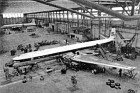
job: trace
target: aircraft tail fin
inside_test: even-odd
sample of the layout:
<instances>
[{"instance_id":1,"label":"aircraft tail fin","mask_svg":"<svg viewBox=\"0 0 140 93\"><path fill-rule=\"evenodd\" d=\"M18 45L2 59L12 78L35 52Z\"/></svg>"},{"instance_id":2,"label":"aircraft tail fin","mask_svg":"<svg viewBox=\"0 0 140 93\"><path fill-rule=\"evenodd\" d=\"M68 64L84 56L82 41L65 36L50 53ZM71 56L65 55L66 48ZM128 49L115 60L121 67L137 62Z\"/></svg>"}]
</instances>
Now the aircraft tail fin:
<instances>
[{"instance_id":1,"label":"aircraft tail fin","mask_svg":"<svg viewBox=\"0 0 140 93\"><path fill-rule=\"evenodd\" d=\"M114 28L112 28L110 33L110 37L109 38L115 39L116 31L116 29Z\"/></svg>"}]
</instances>

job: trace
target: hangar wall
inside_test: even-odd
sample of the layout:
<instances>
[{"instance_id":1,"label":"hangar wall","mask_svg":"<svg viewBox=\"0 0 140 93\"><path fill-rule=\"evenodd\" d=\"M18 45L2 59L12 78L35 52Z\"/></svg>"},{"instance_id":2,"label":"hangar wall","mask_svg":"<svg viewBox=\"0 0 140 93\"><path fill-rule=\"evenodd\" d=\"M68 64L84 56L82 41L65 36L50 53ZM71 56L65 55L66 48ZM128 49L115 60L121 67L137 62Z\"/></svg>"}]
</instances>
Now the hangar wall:
<instances>
[{"instance_id":1,"label":"hangar wall","mask_svg":"<svg viewBox=\"0 0 140 93\"><path fill-rule=\"evenodd\" d=\"M2 3L0 3L0 32L1 33L2 20ZM1 54L2 46L2 35L0 34L0 52Z\"/></svg>"},{"instance_id":2,"label":"hangar wall","mask_svg":"<svg viewBox=\"0 0 140 93\"><path fill-rule=\"evenodd\" d=\"M101 19L101 22L99 26L99 20L97 19L93 20L86 18L85 19L81 18L78 19L78 17L75 18L73 15L74 14L71 14L67 16L65 16L65 12L64 11L64 15L60 12L56 13L57 15L58 16L53 16L54 14L49 12L47 16L43 16L46 14L44 13L40 13L40 15L35 13L36 14L28 14L27 17L29 19L35 18L37 20L43 21L43 23L55 23L59 22L61 23L65 23L69 24L70 27L77 27L84 26L91 29L93 36L93 38L100 38L100 35L98 34L106 35L104 36L109 36L110 32L110 28L113 27L114 27L121 32L125 39L126 38L131 39L134 34L137 33L138 33L138 36L136 38L136 42L134 42L136 46L136 47L140 47L140 32L139 34L140 27L138 27L138 22L139 24L138 20L134 21L125 21L117 20L119 21L115 20L105 19Z\"/></svg>"},{"instance_id":3,"label":"hangar wall","mask_svg":"<svg viewBox=\"0 0 140 93\"><path fill-rule=\"evenodd\" d=\"M0 34L0 53L3 49L2 48L2 35ZM2 21L0 21L0 32L1 32ZM2 15L0 15L0 20L2 20Z\"/></svg>"},{"instance_id":4,"label":"hangar wall","mask_svg":"<svg viewBox=\"0 0 140 93\"><path fill-rule=\"evenodd\" d=\"M42 25L51 23L55 23L59 22L63 24L67 24L69 28L67 29L70 29L70 27L79 27L84 26L91 29L92 34L93 38L100 38L100 34L107 36L109 36L110 30L111 27L114 26L123 34L124 38L130 38L136 33L138 33L136 44L136 47L140 47L140 32L139 34L140 27L138 27L139 20L133 21L124 21L118 20L118 21L107 18L101 18L101 22L99 24L99 19L96 19L92 20L86 17L81 16L74 13L72 13L68 11L53 11L51 12L43 12L27 14L25 12L24 17L25 18L4 18L3 23L4 24L9 24L22 22L26 20L26 22L29 22L29 20L34 19L36 19L37 24Z\"/></svg>"}]
</instances>

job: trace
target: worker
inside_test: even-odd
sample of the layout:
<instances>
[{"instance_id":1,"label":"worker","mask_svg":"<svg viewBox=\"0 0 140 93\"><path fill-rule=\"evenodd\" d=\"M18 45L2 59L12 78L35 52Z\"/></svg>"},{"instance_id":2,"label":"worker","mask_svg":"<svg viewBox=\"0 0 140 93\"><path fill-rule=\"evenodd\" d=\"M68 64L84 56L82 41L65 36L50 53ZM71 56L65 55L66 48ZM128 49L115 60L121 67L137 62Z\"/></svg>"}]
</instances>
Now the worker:
<instances>
[{"instance_id":1,"label":"worker","mask_svg":"<svg viewBox=\"0 0 140 93\"><path fill-rule=\"evenodd\" d=\"M16 75L19 76L20 76L21 72L20 74L20 70L19 67L14 67Z\"/></svg>"},{"instance_id":2,"label":"worker","mask_svg":"<svg viewBox=\"0 0 140 93\"><path fill-rule=\"evenodd\" d=\"M19 76L19 74L17 70L18 69L14 69L12 73L14 76Z\"/></svg>"},{"instance_id":3,"label":"worker","mask_svg":"<svg viewBox=\"0 0 140 93\"><path fill-rule=\"evenodd\" d=\"M34 78L31 76L29 76L29 79L32 80Z\"/></svg>"},{"instance_id":4,"label":"worker","mask_svg":"<svg viewBox=\"0 0 140 93\"><path fill-rule=\"evenodd\" d=\"M119 72L119 77L123 76L122 75L122 69L120 69Z\"/></svg>"},{"instance_id":5,"label":"worker","mask_svg":"<svg viewBox=\"0 0 140 93\"><path fill-rule=\"evenodd\" d=\"M23 45L21 43L19 46L18 44L17 50L21 50L23 47Z\"/></svg>"},{"instance_id":6,"label":"worker","mask_svg":"<svg viewBox=\"0 0 140 93\"><path fill-rule=\"evenodd\" d=\"M27 77L25 76L24 75L22 83L26 83L27 81Z\"/></svg>"},{"instance_id":7,"label":"worker","mask_svg":"<svg viewBox=\"0 0 140 93\"><path fill-rule=\"evenodd\" d=\"M32 49L30 47L29 52L32 52Z\"/></svg>"},{"instance_id":8,"label":"worker","mask_svg":"<svg viewBox=\"0 0 140 93\"><path fill-rule=\"evenodd\" d=\"M92 73L97 74L98 73L97 69L93 69L92 72Z\"/></svg>"},{"instance_id":9,"label":"worker","mask_svg":"<svg viewBox=\"0 0 140 93\"><path fill-rule=\"evenodd\" d=\"M44 76L41 76L40 79L41 81L44 80Z\"/></svg>"},{"instance_id":10,"label":"worker","mask_svg":"<svg viewBox=\"0 0 140 93\"><path fill-rule=\"evenodd\" d=\"M66 44L68 44L68 40L67 39L65 40Z\"/></svg>"},{"instance_id":11,"label":"worker","mask_svg":"<svg viewBox=\"0 0 140 93\"><path fill-rule=\"evenodd\" d=\"M36 43L35 43L34 47L37 48L33 51L38 51L38 50L40 47L40 45Z\"/></svg>"},{"instance_id":12,"label":"worker","mask_svg":"<svg viewBox=\"0 0 140 93\"><path fill-rule=\"evenodd\" d=\"M9 51L11 52L11 56L14 56L16 54L16 50L12 49L14 50Z\"/></svg>"},{"instance_id":13,"label":"worker","mask_svg":"<svg viewBox=\"0 0 140 93\"><path fill-rule=\"evenodd\" d=\"M29 44L28 47L31 48L32 48L31 44Z\"/></svg>"},{"instance_id":14,"label":"worker","mask_svg":"<svg viewBox=\"0 0 140 93\"><path fill-rule=\"evenodd\" d=\"M32 52L32 47L30 43L28 46L28 52Z\"/></svg>"},{"instance_id":15,"label":"worker","mask_svg":"<svg viewBox=\"0 0 140 93\"><path fill-rule=\"evenodd\" d=\"M23 47L20 49L22 53L23 51L24 53L24 47Z\"/></svg>"},{"instance_id":16,"label":"worker","mask_svg":"<svg viewBox=\"0 0 140 93\"><path fill-rule=\"evenodd\" d=\"M71 81L73 85L73 87L76 87L77 82L76 77L77 76L71 76Z\"/></svg>"},{"instance_id":17,"label":"worker","mask_svg":"<svg viewBox=\"0 0 140 93\"><path fill-rule=\"evenodd\" d=\"M101 72L104 73L105 73L106 70L105 67L103 67Z\"/></svg>"},{"instance_id":18,"label":"worker","mask_svg":"<svg viewBox=\"0 0 140 93\"><path fill-rule=\"evenodd\" d=\"M27 53L28 51L26 47L24 50L24 53Z\"/></svg>"},{"instance_id":19,"label":"worker","mask_svg":"<svg viewBox=\"0 0 140 93\"><path fill-rule=\"evenodd\" d=\"M3 66L3 68L5 75L6 80L10 79L9 78L9 70L7 66L5 66L7 65Z\"/></svg>"},{"instance_id":20,"label":"worker","mask_svg":"<svg viewBox=\"0 0 140 93\"><path fill-rule=\"evenodd\" d=\"M61 69L61 74L66 74L67 69L66 66Z\"/></svg>"}]
</instances>

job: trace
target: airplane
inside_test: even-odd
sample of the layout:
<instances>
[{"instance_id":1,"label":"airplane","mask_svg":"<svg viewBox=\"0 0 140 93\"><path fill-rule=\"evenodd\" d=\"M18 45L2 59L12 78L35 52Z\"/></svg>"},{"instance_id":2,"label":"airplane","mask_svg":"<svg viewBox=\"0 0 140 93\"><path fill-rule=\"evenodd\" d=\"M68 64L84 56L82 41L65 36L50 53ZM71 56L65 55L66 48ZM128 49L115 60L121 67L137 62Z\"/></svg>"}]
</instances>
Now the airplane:
<instances>
[{"instance_id":1,"label":"airplane","mask_svg":"<svg viewBox=\"0 0 140 93\"><path fill-rule=\"evenodd\" d=\"M111 28L113 29L111 30L109 38L104 39L100 40L86 42L82 43L78 43L70 45L62 46L54 48L42 50L40 51L36 51L23 54L22 54L18 56L13 58L11 62L8 63L10 66L19 67L27 65L33 65L40 62L40 59L47 58L45 57L49 58L47 60L53 59L49 57L53 57L54 60L54 56L56 58L61 54L67 53L70 52L75 52L75 51L84 49L92 47L98 44L102 44L107 43L113 41L114 41L116 32L115 33L115 28ZM37 62L32 62L35 60Z\"/></svg>"},{"instance_id":2,"label":"airplane","mask_svg":"<svg viewBox=\"0 0 140 93\"><path fill-rule=\"evenodd\" d=\"M115 37L115 28L112 28L112 31L110 32L110 36L109 38L93 41L81 43L78 43L70 45L62 46L54 48L47 49L39 51L29 52L30 53L21 54L21 55L16 57L11 60L15 61L18 61L32 59L39 57L44 57L42 56L46 57L53 56L53 55L57 55L65 53L79 50L84 49L95 46L95 45L107 43L113 41L114 41Z\"/></svg>"},{"instance_id":3,"label":"airplane","mask_svg":"<svg viewBox=\"0 0 140 93\"><path fill-rule=\"evenodd\" d=\"M24 26L26 27L29 26L36 26L35 19L34 20L33 18L31 23L27 23L15 24L4 25L0 28L2 29L11 28L20 28Z\"/></svg>"},{"instance_id":4,"label":"airplane","mask_svg":"<svg viewBox=\"0 0 140 93\"><path fill-rule=\"evenodd\" d=\"M19 55L19 56L13 58L12 61L13 62L12 66L15 67L20 67L30 65L34 65L38 63L46 61L55 59L61 55L62 54L66 54L74 52L80 50L89 48L95 46L99 44L102 44L110 42L115 40L116 31L115 28L111 28L113 29L111 30L109 38L107 38L99 40L86 42L82 43L78 43L70 45L62 46L54 48L47 49L38 51L31 52ZM137 67L132 67L124 65L123 65L116 63L109 62L107 61L106 63L102 62L96 62L94 59L94 61L90 59L89 60L89 61L83 59L79 59L79 58L74 57L70 59L74 60L72 61L77 61L83 63L89 64L98 65L102 67L106 67L122 69L129 71L126 74L130 77L132 78L136 76L136 74L133 74L133 73L136 68ZM42 61L43 60L45 61Z\"/></svg>"}]
</instances>

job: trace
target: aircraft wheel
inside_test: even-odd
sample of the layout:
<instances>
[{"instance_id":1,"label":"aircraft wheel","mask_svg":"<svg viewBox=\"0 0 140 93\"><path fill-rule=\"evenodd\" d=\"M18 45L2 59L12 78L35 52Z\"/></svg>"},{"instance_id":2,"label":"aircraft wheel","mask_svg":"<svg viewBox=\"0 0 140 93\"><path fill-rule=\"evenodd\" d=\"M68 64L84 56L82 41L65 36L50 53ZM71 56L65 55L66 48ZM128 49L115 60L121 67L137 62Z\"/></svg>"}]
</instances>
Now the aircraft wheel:
<instances>
[{"instance_id":1,"label":"aircraft wheel","mask_svg":"<svg viewBox=\"0 0 140 93\"><path fill-rule=\"evenodd\" d=\"M120 86L120 83L115 83L116 86Z\"/></svg>"},{"instance_id":2,"label":"aircraft wheel","mask_svg":"<svg viewBox=\"0 0 140 93\"><path fill-rule=\"evenodd\" d=\"M111 89L112 88L115 88L115 84L110 84Z\"/></svg>"},{"instance_id":3,"label":"aircraft wheel","mask_svg":"<svg viewBox=\"0 0 140 93\"><path fill-rule=\"evenodd\" d=\"M131 89L130 90L129 88L128 93L135 93L135 91Z\"/></svg>"},{"instance_id":4,"label":"aircraft wheel","mask_svg":"<svg viewBox=\"0 0 140 93\"><path fill-rule=\"evenodd\" d=\"M22 83L26 83L28 81L24 80L23 79Z\"/></svg>"},{"instance_id":5,"label":"aircraft wheel","mask_svg":"<svg viewBox=\"0 0 140 93\"><path fill-rule=\"evenodd\" d=\"M109 79L107 80L111 83L114 83L116 81Z\"/></svg>"},{"instance_id":6,"label":"aircraft wheel","mask_svg":"<svg viewBox=\"0 0 140 93\"><path fill-rule=\"evenodd\" d=\"M114 88L118 89L121 89L120 84L121 83L115 83L115 86L118 86Z\"/></svg>"},{"instance_id":7,"label":"aircraft wheel","mask_svg":"<svg viewBox=\"0 0 140 93\"><path fill-rule=\"evenodd\" d=\"M110 82L106 82L106 85L110 85L111 83Z\"/></svg>"}]
</instances>

